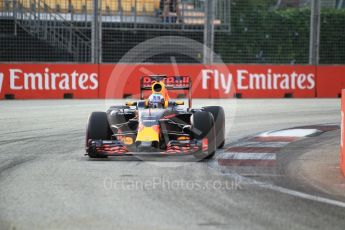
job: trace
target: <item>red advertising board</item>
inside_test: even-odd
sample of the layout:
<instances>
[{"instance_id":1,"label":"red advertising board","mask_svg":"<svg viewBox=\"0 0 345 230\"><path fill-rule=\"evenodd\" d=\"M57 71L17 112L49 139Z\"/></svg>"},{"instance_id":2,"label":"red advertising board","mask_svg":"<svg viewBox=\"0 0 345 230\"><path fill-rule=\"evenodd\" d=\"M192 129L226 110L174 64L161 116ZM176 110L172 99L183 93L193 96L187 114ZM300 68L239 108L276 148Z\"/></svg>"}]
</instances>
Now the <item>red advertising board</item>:
<instances>
[{"instance_id":1,"label":"red advertising board","mask_svg":"<svg viewBox=\"0 0 345 230\"><path fill-rule=\"evenodd\" d=\"M344 176L345 176L345 134L344 136L345 128L345 90L342 90L341 108L341 138L340 155L340 168Z\"/></svg>"},{"instance_id":2,"label":"red advertising board","mask_svg":"<svg viewBox=\"0 0 345 230\"><path fill-rule=\"evenodd\" d=\"M5 95L10 95L17 99L62 99L67 94L73 95L73 98L97 98L98 96L99 83L98 76L98 65L78 64L79 65L66 64L0 64L0 97L1 99L5 98Z\"/></svg>"},{"instance_id":3,"label":"red advertising board","mask_svg":"<svg viewBox=\"0 0 345 230\"><path fill-rule=\"evenodd\" d=\"M139 82L141 77L149 75L188 76L192 77L192 98L231 98L235 96L246 98L280 98L285 97L310 98L315 96L317 88L317 83L324 80L316 76L316 68L312 66L284 65L214 65L210 66L202 65L174 65L168 64L164 65L152 64L121 64L111 65L103 64L99 65L85 64L0 64L0 98L4 99L7 94L19 99L39 99L62 98L67 94L71 94L75 98L122 98L126 96L139 97ZM186 92L171 92L171 97L180 96Z\"/></svg>"},{"instance_id":4,"label":"red advertising board","mask_svg":"<svg viewBox=\"0 0 345 230\"><path fill-rule=\"evenodd\" d=\"M342 89L345 88L345 68L344 64L343 66L333 65L335 66L318 66L317 69L317 97L327 98L332 97L339 97L341 94Z\"/></svg>"},{"instance_id":5,"label":"red advertising board","mask_svg":"<svg viewBox=\"0 0 345 230\"><path fill-rule=\"evenodd\" d=\"M308 98L315 97L316 81L315 67L311 66L290 65L286 66L280 65L232 65L227 66L234 77L236 92L240 94L245 98L280 98L285 97Z\"/></svg>"},{"instance_id":6,"label":"red advertising board","mask_svg":"<svg viewBox=\"0 0 345 230\"><path fill-rule=\"evenodd\" d=\"M100 98L121 98L125 95L131 95L138 98L139 92L139 83L140 77L147 75L162 75L191 76L193 84L192 89L192 96L195 98L232 98L235 94L244 98L281 98L287 95L294 97L299 97L308 98L315 97L316 85L316 79L315 68L311 66L296 66L252 65L215 65L211 66L197 65L127 65L119 64L117 65L100 65L100 72L101 79L100 90Z\"/></svg>"}]
</instances>

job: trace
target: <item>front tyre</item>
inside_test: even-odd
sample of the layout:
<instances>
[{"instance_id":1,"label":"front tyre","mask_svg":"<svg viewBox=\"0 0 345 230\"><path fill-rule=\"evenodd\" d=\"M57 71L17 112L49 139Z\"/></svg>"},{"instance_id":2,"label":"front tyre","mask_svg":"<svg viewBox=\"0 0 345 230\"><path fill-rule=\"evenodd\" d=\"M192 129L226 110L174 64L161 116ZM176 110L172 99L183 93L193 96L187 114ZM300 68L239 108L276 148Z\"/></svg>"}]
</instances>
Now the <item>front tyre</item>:
<instances>
[{"instance_id":1,"label":"front tyre","mask_svg":"<svg viewBox=\"0 0 345 230\"><path fill-rule=\"evenodd\" d=\"M207 106L209 107L204 107L203 110L209 112L213 115L214 119L216 134L216 144L217 148L221 148L224 146L225 142L225 113L223 107L219 106Z\"/></svg>"},{"instance_id":2,"label":"front tyre","mask_svg":"<svg viewBox=\"0 0 345 230\"><path fill-rule=\"evenodd\" d=\"M211 113L204 111L200 111L202 112L198 112L194 113L191 117L191 119L192 131L191 129L192 138L203 141L202 140L206 137L208 142L208 146L207 155L198 153L194 154L196 158L200 159L209 158L213 156L215 154L216 148L215 128L213 116Z\"/></svg>"},{"instance_id":3,"label":"front tyre","mask_svg":"<svg viewBox=\"0 0 345 230\"><path fill-rule=\"evenodd\" d=\"M87 154L88 154L90 158L101 158L105 157L98 154L94 152L90 149L88 147L89 143L89 140L110 140L111 138L111 132L107 118L107 116L105 112L93 112L89 117L87 125L86 136L86 144Z\"/></svg>"}]
</instances>

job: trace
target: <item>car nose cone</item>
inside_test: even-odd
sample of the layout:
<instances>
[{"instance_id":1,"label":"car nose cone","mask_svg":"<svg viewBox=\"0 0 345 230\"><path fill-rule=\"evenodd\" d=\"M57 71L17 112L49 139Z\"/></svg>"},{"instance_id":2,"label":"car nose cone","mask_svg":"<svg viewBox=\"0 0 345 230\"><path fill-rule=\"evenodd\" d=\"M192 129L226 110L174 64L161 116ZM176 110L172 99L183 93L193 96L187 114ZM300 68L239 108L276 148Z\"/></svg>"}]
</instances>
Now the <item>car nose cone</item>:
<instances>
[{"instance_id":1,"label":"car nose cone","mask_svg":"<svg viewBox=\"0 0 345 230\"><path fill-rule=\"evenodd\" d=\"M137 150L140 152L154 152L159 151L158 148L158 142L154 141L149 141L145 142L138 142L137 145Z\"/></svg>"}]
</instances>

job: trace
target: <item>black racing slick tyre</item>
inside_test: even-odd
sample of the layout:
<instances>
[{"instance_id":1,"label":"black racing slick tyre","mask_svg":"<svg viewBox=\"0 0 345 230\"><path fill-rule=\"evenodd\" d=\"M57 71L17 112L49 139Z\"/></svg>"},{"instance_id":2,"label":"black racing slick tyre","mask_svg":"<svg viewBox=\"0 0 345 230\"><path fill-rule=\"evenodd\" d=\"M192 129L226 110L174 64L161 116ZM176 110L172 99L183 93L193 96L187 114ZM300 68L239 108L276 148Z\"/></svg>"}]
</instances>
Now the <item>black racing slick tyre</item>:
<instances>
[{"instance_id":1,"label":"black racing slick tyre","mask_svg":"<svg viewBox=\"0 0 345 230\"><path fill-rule=\"evenodd\" d=\"M214 119L216 134L216 144L217 148L221 148L224 146L225 142L225 113L223 107L217 106L207 106L209 107L204 107L203 110L209 112L213 115Z\"/></svg>"},{"instance_id":2,"label":"black racing slick tyre","mask_svg":"<svg viewBox=\"0 0 345 230\"><path fill-rule=\"evenodd\" d=\"M211 113L204 111L200 111L202 112L197 112L192 115L191 118L191 126L192 124L191 131L192 137L195 139L201 140L205 138L209 139L208 140L208 150L206 155L204 154L196 154L195 157L199 159L209 158L213 156L215 154L216 148L215 129L213 116Z\"/></svg>"},{"instance_id":3,"label":"black racing slick tyre","mask_svg":"<svg viewBox=\"0 0 345 230\"><path fill-rule=\"evenodd\" d=\"M107 116L105 112L93 112L89 117L88 124L87 122L86 138L87 152L90 158L101 158L105 157L94 152L90 149L88 148L89 140L110 140L111 138L111 132L107 118Z\"/></svg>"}]
</instances>

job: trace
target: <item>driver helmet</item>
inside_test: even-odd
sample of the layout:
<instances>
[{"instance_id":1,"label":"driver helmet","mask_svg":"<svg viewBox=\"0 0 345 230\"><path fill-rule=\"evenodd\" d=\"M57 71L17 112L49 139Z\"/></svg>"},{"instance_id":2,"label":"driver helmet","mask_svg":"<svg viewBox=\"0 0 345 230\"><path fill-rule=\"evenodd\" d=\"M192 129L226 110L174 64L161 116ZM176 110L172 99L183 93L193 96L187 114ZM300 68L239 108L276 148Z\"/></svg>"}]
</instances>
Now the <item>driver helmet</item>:
<instances>
[{"instance_id":1,"label":"driver helmet","mask_svg":"<svg viewBox=\"0 0 345 230\"><path fill-rule=\"evenodd\" d=\"M156 93L152 93L154 94L151 94L148 100L149 102L149 107L154 108L163 108L164 98L162 94Z\"/></svg>"},{"instance_id":2,"label":"driver helmet","mask_svg":"<svg viewBox=\"0 0 345 230\"><path fill-rule=\"evenodd\" d=\"M170 98L165 88L165 85L163 81L159 81L161 82L155 82L152 86L152 93L148 100L149 104L149 107L156 108L164 108L165 104L165 102L170 100Z\"/></svg>"}]
</instances>

